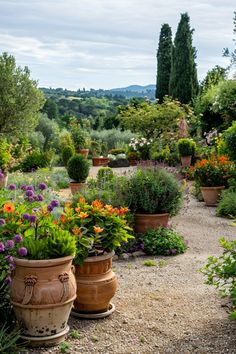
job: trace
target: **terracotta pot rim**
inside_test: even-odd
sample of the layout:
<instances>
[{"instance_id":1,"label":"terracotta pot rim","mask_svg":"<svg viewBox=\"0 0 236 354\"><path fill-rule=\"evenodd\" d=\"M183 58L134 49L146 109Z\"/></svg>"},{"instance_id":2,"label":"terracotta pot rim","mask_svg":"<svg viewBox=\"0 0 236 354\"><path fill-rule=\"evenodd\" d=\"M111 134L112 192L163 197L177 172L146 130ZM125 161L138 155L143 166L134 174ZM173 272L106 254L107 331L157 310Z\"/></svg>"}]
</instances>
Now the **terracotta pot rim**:
<instances>
[{"instance_id":1,"label":"terracotta pot rim","mask_svg":"<svg viewBox=\"0 0 236 354\"><path fill-rule=\"evenodd\" d=\"M205 186L203 187L199 187L204 190L209 189L223 189L226 187L224 186Z\"/></svg>"},{"instance_id":2,"label":"terracotta pot rim","mask_svg":"<svg viewBox=\"0 0 236 354\"><path fill-rule=\"evenodd\" d=\"M67 300L63 302L51 304L36 305L32 305L30 304L24 305L20 303L12 301L11 302L12 305L17 307L29 309L44 309L51 308L49 309L56 307L56 308L65 306L65 305L69 304L75 300L77 295L75 294L74 296Z\"/></svg>"},{"instance_id":3,"label":"terracotta pot rim","mask_svg":"<svg viewBox=\"0 0 236 354\"><path fill-rule=\"evenodd\" d=\"M65 256L67 257L62 257L58 258L41 260L33 260L17 258L14 258L14 263L17 265L28 267L33 267L37 268L46 267L52 267L56 265L60 265L68 262L73 260L74 256Z\"/></svg>"},{"instance_id":4,"label":"terracotta pot rim","mask_svg":"<svg viewBox=\"0 0 236 354\"><path fill-rule=\"evenodd\" d=\"M78 185L85 184L85 182L79 182L71 181L69 182L71 186L71 184L74 185Z\"/></svg>"},{"instance_id":5,"label":"terracotta pot rim","mask_svg":"<svg viewBox=\"0 0 236 354\"><path fill-rule=\"evenodd\" d=\"M109 160L109 158L107 157L93 157L92 160Z\"/></svg>"},{"instance_id":6,"label":"terracotta pot rim","mask_svg":"<svg viewBox=\"0 0 236 354\"><path fill-rule=\"evenodd\" d=\"M86 152L90 150L85 148L84 149L80 149L77 151L86 151Z\"/></svg>"},{"instance_id":7,"label":"terracotta pot rim","mask_svg":"<svg viewBox=\"0 0 236 354\"><path fill-rule=\"evenodd\" d=\"M150 217L163 216L167 216L170 214L168 213L154 213L156 214L152 213L153 214L145 213L135 213L135 216L146 216Z\"/></svg>"},{"instance_id":8,"label":"terracotta pot rim","mask_svg":"<svg viewBox=\"0 0 236 354\"><path fill-rule=\"evenodd\" d=\"M84 260L84 263L94 262L98 261L102 261L110 258L114 256L113 255L116 253L113 251L112 252L106 253L101 255L88 257Z\"/></svg>"}]
</instances>

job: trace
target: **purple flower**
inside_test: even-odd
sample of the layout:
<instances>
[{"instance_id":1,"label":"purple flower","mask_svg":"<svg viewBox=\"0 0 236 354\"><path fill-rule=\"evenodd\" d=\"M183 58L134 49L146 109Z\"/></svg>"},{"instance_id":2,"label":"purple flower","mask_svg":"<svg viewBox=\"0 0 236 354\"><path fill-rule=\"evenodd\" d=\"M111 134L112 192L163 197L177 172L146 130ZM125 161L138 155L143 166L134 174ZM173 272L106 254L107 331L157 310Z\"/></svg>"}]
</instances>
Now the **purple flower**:
<instances>
[{"instance_id":1,"label":"purple flower","mask_svg":"<svg viewBox=\"0 0 236 354\"><path fill-rule=\"evenodd\" d=\"M36 223L37 219L38 218L34 215L30 215L29 217L29 221L33 223Z\"/></svg>"},{"instance_id":2,"label":"purple flower","mask_svg":"<svg viewBox=\"0 0 236 354\"><path fill-rule=\"evenodd\" d=\"M31 190L26 190L26 193L25 191L26 196L30 197L34 195L34 192Z\"/></svg>"},{"instance_id":3,"label":"purple flower","mask_svg":"<svg viewBox=\"0 0 236 354\"><path fill-rule=\"evenodd\" d=\"M54 208L53 207L50 203L47 207L47 211L51 212L51 210L52 212Z\"/></svg>"},{"instance_id":4,"label":"purple flower","mask_svg":"<svg viewBox=\"0 0 236 354\"><path fill-rule=\"evenodd\" d=\"M30 190L33 191L34 189L35 188L31 185L27 185L29 186L26 186L26 190Z\"/></svg>"},{"instance_id":5,"label":"purple flower","mask_svg":"<svg viewBox=\"0 0 236 354\"><path fill-rule=\"evenodd\" d=\"M44 190L48 188L48 186L44 183L40 183L38 187L39 187L40 190Z\"/></svg>"},{"instance_id":6,"label":"purple flower","mask_svg":"<svg viewBox=\"0 0 236 354\"><path fill-rule=\"evenodd\" d=\"M0 218L0 226L3 225L7 224L6 223L4 219L2 218Z\"/></svg>"},{"instance_id":7,"label":"purple flower","mask_svg":"<svg viewBox=\"0 0 236 354\"><path fill-rule=\"evenodd\" d=\"M22 216L23 219L25 220L29 220L29 216L31 216L27 213L23 213Z\"/></svg>"},{"instance_id":8,"label":"purple flower","mask_svg":"<svg viewBox=\"0 0 236 354\"><path fill-rule=\"evenodd\" d=\"M23 239L21 235L17 234L16 234L13 239L16 243L20 243L22 240Z\"/></svg>"},{"instance_id":9,"label":"purple flower","mask_svg":"<svg viewBox=\"0 0 236 354\"><path fill-rule=\"evenodd\" d=\"M12 279L9 274L5 279L5 284L10 285L12 281Z\"/></svg>"},{"instance_id":10,"label":"purple flower","mask_svg":"<svg viewBox=\"0 0 236 354\"><path fill-rule=\"evenodd\" d=\"M37 195L33 195L32 197L34 201L38 201L38 196Z\"/></svg>"},{"instance_id":11,"label":"purple flower","mask_svg":"<svg viewBox=\"0 0 236 354\"><path fill-rule=\"evenodd\" d=\"M1 171L0 173L0 178L3 178L4 176L4 175Z\"/></svg>"},{"instance_id":12,"label":"purple flower","mask_svg":"<svg viewBox=\"0 0 236 354\"><path fill-rule=\"evenodd\" d=\"M30 198L29 196L27 200L30 202L33 202L34 200L34 196L30 196Z\"/></svg>"},{"instance_id":13,"label":"purple flower","mask_svg":"<svg viewBox=\"0 0 236 354\"><path fill-rule=\"evenodd\" d=\"M57 200L52 200L51 203L50 203L53 208L60 206L59 205L59 201Z\"/></svg>"},{"instance_id":14,"label":"purple flower","mask_svg":"<svg viewBox=\"0 0 236 354\"><path fill-rule=\"evenodd\" d=\"M10 184L8 187L9 190L16 190L16 185L14 184Z\"/></svg>"},{"instance_id":15,"label":"purple flower","mask_svg":"<svg viewBox=\"0 0 236 354\"><path fill-rule=\"evenodd\" d=\"M27 254L28 253L26 248L24 247L20 247L18 250L18 254L22 257L26 256Z\"/></svg>"},{"instance_id":16,"label":"purple flower","mask_svg":"<svg viewBox=\"0 0 236 354\"><path fill-rule=\"evenodd\" d=\"M15 269L15 268L14 264L10 263L9 266L9 268L11 271Z\"/></svg>"},{"instance_id":17,"label":"purple flower","mask_svg":"<svg viewBox=\"0 0 236 354\"><path fill-rule=\"evenodd\" d=\"M13 248L15 244L13 240L7 240L5 244L5 248L8 249L9 249Z\"/></svg>"},{"instance_id":18,"label":"purple flower","mask_svg":"<svg viewBox=\"0 0 236 354\"><path fill-rule=\"evenodd\" d=\"M43 195L39 194L37 197L38 202L39 201L43 201L44 199Z\"/></svg>"},{"instance_id":19,"label":"purple flower","mask_svg":"<svg viewBox=\"0 0 236 354\"><path fill-rule=\"evenodd\" d=\"M0 244L0 252L4 252L5 251L5 247L3 243L1 241Z\"/></svg>"},{"instance_id":20,"label":"purple flower","mask_svg":"<svg viewBox=\"0 0 236 354\"><path fill-rule=\"evenodd\" d=\"M13 261L13 257L10 255L6 256L5 258L8 263L12 263Z\"/></svg>"},{"instance_id":21,"label":"purple flower","mask_svg":"<svg viewBox=\"0 0 236 354\"><path fill-rule=\"evenodd\" d=\"M20 187L20 188L25 191L27 187L25 184Z\"/></svg>"}]
</instances>

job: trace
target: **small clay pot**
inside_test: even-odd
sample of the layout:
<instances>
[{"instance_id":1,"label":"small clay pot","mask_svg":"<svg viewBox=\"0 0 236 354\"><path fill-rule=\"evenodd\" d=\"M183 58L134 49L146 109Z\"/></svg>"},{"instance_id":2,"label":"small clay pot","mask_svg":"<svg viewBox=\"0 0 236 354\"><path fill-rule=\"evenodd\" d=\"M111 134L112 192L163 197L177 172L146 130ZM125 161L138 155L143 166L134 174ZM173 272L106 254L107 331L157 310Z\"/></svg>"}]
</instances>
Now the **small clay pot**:
<instances>
[{"instance_id":1,"label":"small clay pot","mask_svg":"<svg viewBox=\"0 0 236 354\"><path fill-rule=\"evenodd\" d=\"M191 164L192 156L191 155L189 156L181 156L181 163L182 167L187 167L191 166Z\"/></svg>"},{"instance_id":2,"label":"small clay pot","mask_svg":"<svg viewBox=\"0 0 236 354\"><path fill-rule=\"evenodd\" d=\"M220 195L222 191L225 187L223 186L219 186L215 187L201 187L201 192L206 205L207 206L217 206L217 203L219 199Z\"/></svg>"},{"instance_id":3,"label":"small clay pot","mask_svg":"<svg viewBox=\"0 0 236 354\"><path fill-rule=\"evenodd\" d=\"M89 150L90 149L82 149L78 150L78 153L82 155L87 159L88 158Z\"/></svg>"},{"instance_id":4,"label":"small clay pot","mask_svg":"<svg viewBox=\"0 0 236 354\"><path fill-rule=\"evenodd\" d=\"M158 214L144 214L136 213L134 216L134 223L135 221L134 227L134 231L137 233L145 233L147 230L154 229L158 228L160 226L167 227L169 218L169 214L168 213Z\"/></svg>"},{"instance_id":5,"label":"small clay pot","mask_svg":"<svg viewBox=\"0 0 236 354\"><path fill-rule=\"evenodd\" d=\"M7 185L8 178L8 174L4 174L3 177L0 177L0 189L5 188Z\"/></svg>"},{"instance_id":6,"label":"small clay pot","mask_svg":"<svg viewBox=\"0 0 236 354\"><path fill-rule=\"evenodd\" d=\"M71 192L73 195L76 194L85 187L86 184L84 183L70 182L70 186Z\"/></svg>"},{"instance_id":7,"label":"small clay pot","mask_svg":"<svg viewBox=\"0 0 236 354\"><path fill-rule=\"evenodd\" d=\"M106 157L96 157L92 158L93 167L94 166L99 167L97 166L102 166L106 167L107 166L109 161L110 161L110 159Z\"/></svg>"}]
</instances>

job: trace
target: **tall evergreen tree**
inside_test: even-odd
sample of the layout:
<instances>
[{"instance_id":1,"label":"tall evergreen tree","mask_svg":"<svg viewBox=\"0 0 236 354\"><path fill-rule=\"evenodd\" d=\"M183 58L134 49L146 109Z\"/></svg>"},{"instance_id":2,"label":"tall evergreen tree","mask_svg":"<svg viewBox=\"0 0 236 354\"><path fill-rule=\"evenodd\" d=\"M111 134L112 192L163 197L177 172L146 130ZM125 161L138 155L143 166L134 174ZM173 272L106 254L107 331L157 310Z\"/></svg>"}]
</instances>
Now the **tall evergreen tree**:
<instances>
[{"instance_id":1,"label":"tall evergreen tree","mask_svg":"<svg viewBox=\"0 0 236 354\"><path fill-rule=\"evenodd\" d=\"M187 13L183 13L185 14L181 14L181 18L178 26L172 50L172 57L171 70L169 92L172 97L179 100L183 103L189 103L194 98L197 93L198 89L197 72L195 60L196 58L196 49L192 45L192 37L193 31L190 27L190 19Z\"/></svg>"},{"instance_id":2,"label":"tall evergreen tree","mask_svg":"<svg viewBox=\"0 0 236 354\"><path fill-rule=\"evenodd\" d=\"M161 28L159 39L159 44L157 54L157 69L156 92L156 97L162 102L164 96L169 94L169 83L171 67L171 61L172 39L172 32L170 26L167 24L163 24Z\"/></svg>"}]
</instances>

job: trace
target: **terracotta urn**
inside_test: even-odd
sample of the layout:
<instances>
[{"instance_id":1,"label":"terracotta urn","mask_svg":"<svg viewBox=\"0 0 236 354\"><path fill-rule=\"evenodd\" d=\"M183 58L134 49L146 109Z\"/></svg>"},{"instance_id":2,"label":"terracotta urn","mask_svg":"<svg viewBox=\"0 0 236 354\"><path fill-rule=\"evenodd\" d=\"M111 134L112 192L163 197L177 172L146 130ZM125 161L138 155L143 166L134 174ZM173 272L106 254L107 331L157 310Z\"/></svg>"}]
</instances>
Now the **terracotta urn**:
<instances>
[{"instance_id":1,"label":"terracotta urn","mask_svg":"<svg viewBox=\"0 0 236 354\"><path fill-rule=\"evenodd\" d=\"M169 218L169 214L168 213L158 214L146 214L136 213L134 216L134 231L137 233L145 233L147 230L154 229L158 228L160 226L167 227Z\"/></svg>"},{"instance_id":2,"label":"terracotta urn","mask_svg":"<svg viewBox=\"0 0 236 354\"><path fill-rule=\"evenodd\" d=\"M57 344L64 340L65 335L69 332L69 328L67 324L73 302L76 297L76 283L74 275L72 271L72 261L73 257L69 256L55 259L43 260L38 260L14 259L15 268L10 291L11 302L17 319L22 327L22 339L29 341L30 346L40 346L42 345L49 346Z\"/></svg>"},{"instance_id":3,"label":"terracotta urn","mask_svg":"<svg viewBox=\"0 0 236 354\"><path fill-rule=\"evenodd\" d=\"M86 158L88 158L89 150L90 149L82 149L78 150L78 153L81 154Z\"/></svg>"},{"instance_id":4,"label":"terracotta urn","mask_svg":"<svg viewBox=\"0 0 236 354\"><path fill-rule=\"evenodd\" d=\"M218 186L216 187L201 187L201 191L204 201L207 207L208 206L217 206L217 203L219 199L220 195L222 191L225 187L223 186Z\"/></svg>"},{"instance_id":5,"label":"terracotta urn","mask_svg":"<svg viewBox=\"0 0 236 354\"><path fill-rule=\"evenodd\" d=\"M7 185L8 178L8 174L3 174L3 177L0 177L0 189L5 188Z\"/></svg>"},{"instance_id":6,"label":"terracotta urn","mask_svg":"<svg viewBox=\"0 0 236 354\"><path fill-rule=\"evenodd\" d=\"M85 187L86 183L80 183L74 182L70 182L70 186L71 192L73 195L78 193Z\"/></svg>"},{"instance_id":7,"label":"terracotta urn","mask_svg":"<svg viewBox=\"0 0 236 354\"><path fill-rule=\"evenodd\" d=\"M130 166L137 166L137 160L129 160Z\"/></svg>"},{"instance_id":8,"label":"terracotta urn","mask_svg":"<svg viewBox=\"0 0 236 354\"><path fill-rule=\"evenodd\" d=\"M182 167L187 167L191 166L191 164L192 156L191 155L189 156L181 156L181 163Z\"/></svg>"},{"instance_id":9,"label":"terracotta urn","mask_svg":"<svg viewBox=\"0 0 236 354\"><path fill-rule=\"evenodd\" d=\"M82 266L75 266L75 274L77 285L77 296L74 302L74 311L84 314L95 314L104 313L109 310L111 300L115 293L117 289L117 278L115 274L111 269L112 265L112 258L115 252L113 252L102 255L96 256L86 258Z\"/></svg>"},{"instance_id":10,"label":"terracotta urn","mask_svg":"<svg viewBox=\"0 0 236 354\"><path fill-rule=\"evenodd\" d=\"M94 157L92 160L93 166L102 166L106 167L107 166L109 161L110 161L110 159L106 157Z\"/></svg>"}]
</instances>

